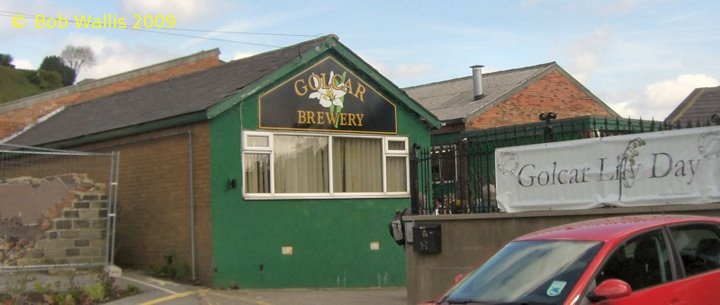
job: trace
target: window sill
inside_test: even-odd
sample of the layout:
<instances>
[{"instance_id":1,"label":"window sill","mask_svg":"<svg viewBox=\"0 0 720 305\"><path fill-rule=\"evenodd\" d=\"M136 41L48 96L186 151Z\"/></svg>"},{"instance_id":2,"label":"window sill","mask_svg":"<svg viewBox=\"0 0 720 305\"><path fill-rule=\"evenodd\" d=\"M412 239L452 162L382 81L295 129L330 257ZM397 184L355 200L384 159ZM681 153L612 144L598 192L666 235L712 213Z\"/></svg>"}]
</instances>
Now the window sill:
<instances>
[{"instance_id":1,"label":"window sill","mask_svg":"<svg viewBox=\"0 0 720 305\"><path fill-rule=\"evenodd\" d=\"M397 193L353 193L331 194L244 194L243 198L246 200L268 200L307 199L352 199L393 198L410 198L410 194L407 192L399 192Z\"/></svg>"}]
</instances>

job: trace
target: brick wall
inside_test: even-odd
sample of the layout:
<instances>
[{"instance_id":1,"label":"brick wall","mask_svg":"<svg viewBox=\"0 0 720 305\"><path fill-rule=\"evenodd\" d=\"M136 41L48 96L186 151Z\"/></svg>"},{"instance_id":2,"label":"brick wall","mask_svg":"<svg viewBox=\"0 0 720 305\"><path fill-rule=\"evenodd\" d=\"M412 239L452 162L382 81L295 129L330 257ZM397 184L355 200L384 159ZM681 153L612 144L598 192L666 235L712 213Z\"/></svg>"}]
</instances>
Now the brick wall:
<instances>
[{"instance_id":1,"label":"brick wall","mask_svg":"<svg viewBox=\"0 0 720 305\"><path fill-rule=\"evenodd\" d=\"M0 195L5 201L0 214L0 266L26 266L72 264L103 264L106 260L108 202L105 184L95 183L84 174L66 174L41 179L26 176L2 180L0 187ZM51 184L62 186L43 188Z\"/></svg>"},{"instance_id":2,"label":"brick wall","mask_svg":"<svg viewBox=\"0 0 720 305\"><path fill-rule=\"evenodd\" d=\"M0 107L0 140L10 136L20 131L25 127L35 122L40 118L64 106L69 106L105 96L188 74L208 69L220 65L219 51L212 51L167 62L141 69L93 81L59 89L9 103Z\"/></svg>"},{"instance_id":3,"label":"brick wall","mask_svg":"<svg viewBox=\"0 0 720 305\"><path fill-rule=\"evenodd\" d=\"M79 147L73 147L74 150L101 152L119 151L120 155L116 241L117 248L116 263L122 267L131 267L145 270L151 266L160 266L165 263L164 255L173 255L176 266L191 266L189 166L189 138L188 131L192 131L195 213L196 255L197 277L203 284L211 284L213 273L212 260L210 194L209 126L206 122L192 125L183 126L100 142Z\"/></svg>"},{"instance_id":4,"label":"brick wall","mask_svg":"<svg viewBox=\"0 0 720 305\"><path fill-rule=\"evenodd\" d=\"M535 122L539 121L538 115L543 112L556 112L559 119L590 115L612 117L616 116L598 103L581 88L559 71L554 70L507 100L485 112L468 120L467 129L481 129Z\"/></svg>"}]
</instances>

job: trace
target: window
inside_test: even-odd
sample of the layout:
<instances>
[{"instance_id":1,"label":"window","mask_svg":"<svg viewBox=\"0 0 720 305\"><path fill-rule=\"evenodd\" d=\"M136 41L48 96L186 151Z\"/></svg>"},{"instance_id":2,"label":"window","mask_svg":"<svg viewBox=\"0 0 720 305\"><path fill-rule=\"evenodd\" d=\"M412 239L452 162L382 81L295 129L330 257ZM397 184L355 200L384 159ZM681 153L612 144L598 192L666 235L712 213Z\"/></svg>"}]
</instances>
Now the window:
<instances>
[{"instance_id":1,"label":"window","mask_svg":"<svg viewBox=\"0 0 720 305\"><path fill-rule=\"evenodd\" d=\"M408 178L408 151L407 139L403 138L388 138L386 141L386 152L387 192L407 192L409 183Z\"/></svg>"},{"instance_id":2,"label":"window","mask_svg":"<svg viewBox=\"0 0 720 305\"><path fill-rule=\"evenodd\" d=\"M434 146L432 149L432 167L433 181L436 183L455 182L456 178L456 146L454 145L448 145Z\"/></svg>"},{"instance_id":3,"label":"window","mask_svg":"<svg viewBox=\"0 0 720 305\"><path fill-rule=\"evenodd\" d=\"M622 244L615 250L596 277L596 283L598 284L607 279L619 279L625 281L632 287L633 291L656 285L670 281L672 277L670 266L670 261L665 240L660 230L656 230L651 232L634 237Z\"/></svg>"},{"instance_id":4,"label":"window","mask_svg":"<svg viewBox=\"0 0 720 305\"><path fill-rule=\"evenodd\" d=\"M275 135L273 150L275 193L323 193L329 191L329 183L328 179L329 175L327 166L329 146L327 137L302 136L284 135Z\"/></svg>"},{"instance_id":5,"label":"window","mask_svg":"<svg viewBox=\"0 0 720 305\"><path fill-rule=\"evenodd\" d=\"M407 138L397 137L369 137L325 135L305 135L258 132L244 132L244 192L246 196L258 198L270 196L294 196L301 197L387 195L392 194L407 196L409 186L409 163Z\"/></svg>"},{"instance_id":6,"label":"window","mask_svg":"<svg viewBox=\"0 0 720 305\"><path fill-rule=\"evenodd\" d=\"M720 239L716 226L707 224L694 224L692 225L687 225L672 227L670 229L673 241L680 255L681 259L686 275L689 276L720 268Z\"/></svg>"}]
</instances>

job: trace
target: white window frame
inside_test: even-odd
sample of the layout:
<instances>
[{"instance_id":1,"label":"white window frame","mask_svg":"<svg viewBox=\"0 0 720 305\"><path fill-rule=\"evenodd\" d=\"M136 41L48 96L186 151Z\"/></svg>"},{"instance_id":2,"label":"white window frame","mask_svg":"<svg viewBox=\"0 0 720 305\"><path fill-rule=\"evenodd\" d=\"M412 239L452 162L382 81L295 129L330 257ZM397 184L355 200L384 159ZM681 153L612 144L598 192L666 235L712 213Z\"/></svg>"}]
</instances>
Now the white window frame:
<instances>
[{"instance_id":1,"label":"white window frame","mask_svg":"<svg viewBox=\"0 0 720 305\"><path fill-rule=\"evenodd\" d=\"M326 198L380 198L397 197L401 198L410 196L410 172L409 139L405 137L393 136L345 134L307 133L279 132L255 131L243 131L242 137L243 145L242 159L243 181L242 186L243 198L252 200L273 199L303 199ZM275 193L274 153L273 149L274 135L306 136L311 137L327 137L329 149L328 153L329 189L329 193ZM382 150L382 192L334 192L333 165L332 159L333 153L333 137L352 138L364 138L377 139L381 140ZM245 158L246 154L266 154L270 156L270 193L246 193L245 182ZM387 157L405 157L406 191L396 192L387 192ZM249 146L247 138L251 136L264 136L268 138L268 146L263 147ZM400 141L404 142L404 150L390 150L389 144L396 141Z\"/></svg>"},{"instance_id":2,"label":"white window frame","mask_svg":"<svg viewBox=\"0 0 720 305\"><path fill-rule=\"evenodd\" d=\"M383 191L387 194L409 194L410 184L410 172L409 153L408 138L404 137L384 137L383 140L383 156L382 160L383 164ZM402 192L389 192L387 189L388 185L387 181L387 157L405 157L405 169L406 185L405 187L406 191ZM390 150L390 142L404 142L404 150Z\"/></svg>"}]
</instances>

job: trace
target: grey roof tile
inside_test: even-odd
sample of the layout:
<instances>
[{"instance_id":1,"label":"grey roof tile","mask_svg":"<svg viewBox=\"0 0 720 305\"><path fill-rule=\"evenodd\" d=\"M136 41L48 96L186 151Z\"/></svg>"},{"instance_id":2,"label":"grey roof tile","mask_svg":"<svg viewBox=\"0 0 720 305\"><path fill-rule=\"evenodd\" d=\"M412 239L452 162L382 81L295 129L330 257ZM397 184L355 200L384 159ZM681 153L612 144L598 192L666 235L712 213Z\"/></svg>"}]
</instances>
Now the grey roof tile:
<instances>
[{"instance_id":1,"label":"grey roof tile","mask_svg":"<svg viewBox=\"0 0 720 305\"><path fill-rule=\"evenodd\" d=\"M228 97L305 52L319 45L326 40L326 36L281 49L226 63L214 68L161 82L69 107L43 122L10 140L9 143L33 146L56 142L104 132L203 111Z\"/></svg>"},{"instance_id":2,"label":"grey roof tile","mask_svg":"<svg viewBox=\"0 0 720 305\"><path fill-rule=\"evenodd\" d=\"M474 100L472 76L405 88L407 94L433 113L442 121L446 121L466 118L472 114L491 107L515 90L521 88L531 80L556 65L555 61L534 66L488 73L483 73L483 96L478 100Z\"/></svg>"},{"instance_id":3,"label":"grey roof tile","mask_svg":"<svg viewBox=\"0 0 720 305\"><path fill-rule=\"evenodd\" d=\"M676 107L666 120L671 123L677 123L678 121L684 124L691 121L694 125L697 122L704 124L709 120L712 114L720 114L720 86L716 87L696 88Z\"/></svg>"}]
</instances>

